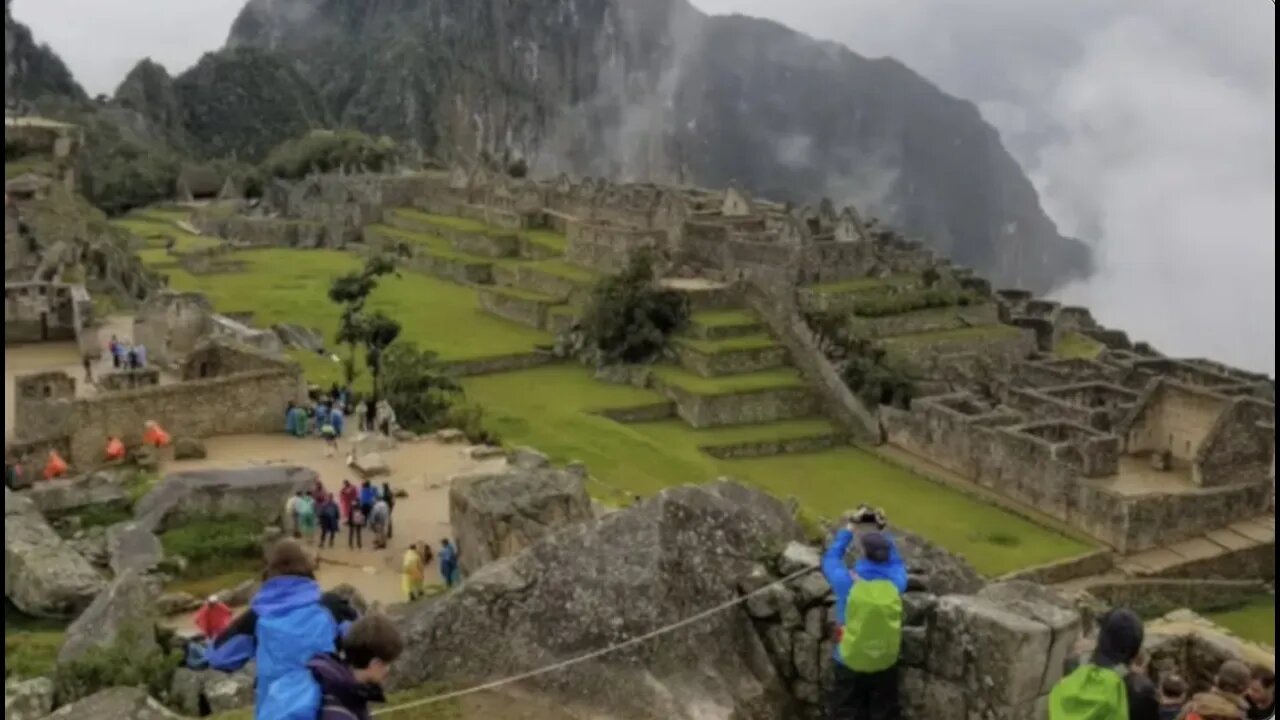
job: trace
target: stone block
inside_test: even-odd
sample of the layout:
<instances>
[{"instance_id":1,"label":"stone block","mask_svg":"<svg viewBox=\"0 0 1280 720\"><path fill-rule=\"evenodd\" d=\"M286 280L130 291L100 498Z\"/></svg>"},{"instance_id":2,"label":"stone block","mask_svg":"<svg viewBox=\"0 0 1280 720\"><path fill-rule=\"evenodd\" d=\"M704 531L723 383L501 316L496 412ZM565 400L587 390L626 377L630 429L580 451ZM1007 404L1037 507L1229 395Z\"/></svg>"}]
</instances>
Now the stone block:
<instances>
[{"instance_id":1,"label":"stone block","mask_svg":"<svg viewBox=\"0 0 1280 720\"><path fill-rule=\"evenodd\" d=\"M57 662L61 664L80 659L92 648L126 644L129 657L140 658L160 651L155 635L155 601L159 594L158 587L148 578L133 570L127 570L111 583L67 629L65 641L58 654Z\"/></svg>"},{"instance_id":2,"label":"stone block","mask_svg":"<svg viewBox=\"0 0 1280 720\"><path fill-rule=\"evenodd\" d=\"M802 576L791 584L802 606L809 607L824 601L832 597L831 587L820 573L815 571Z\"/></svg>"},{"instance_id":3,"label":"stone block","mask_svg":"<svg viewBox=\"0 0 1280 720\"><path fill-rule=\"evenodd\" d=\"M964 679L966 686L994 704L1017 705L1036 698L1040 694L1045 665L1053 644L1052 633L1048 625L1019 615L1012 609L982 598L966 596L945 596L939 600L933 635L930 639L929 669L947 679ZM955 667L949 666L958 660L960 667L959 678Z\"/></svg>"},{"instance_id":4,"label":"stone block","mask_svg":"<svg viewBox=\"0 0 1280 720\"><path fill-rule=\"evenodd\" d=\"M352 467L365 478L375 477L390 474L390 469L387 462L381 453L374 452L363 455L357 456L354 460Z\"/></svg>"},{"instance_id":5,"label":"stone block","mask_svg":"<svg viewBox=\"0 0 1280 720\"><path fill-rule=\"evenodd\" d=\"M443 444L458 444L466 441L466 434L461 430L453 428L447 428L436 431L433 435L434 439Z\"/></svg>"},{"instance_id":6,"label":"stone block","mask_svg":"<svg viewBox=\"0 0 1280 720\"><path fill-rule=\"evenodd\" d=\"M772 658L779 673L785 679L795 678L795 668L793 660L792 635L790 631L780 625L773 624L767 627L763 634L763 641L767 651Z\"/></svg>"},{"instance_id":7,"label":"stone block","mask_svg":"<svg viewBox=\"0 0 1280 720\"><path fill-rule=\"evenodd\" d=\"M41 677L25 680L5 680L5 705L4 714L5 720L37 720L49 714L53 710L54 690L52 681L48 678Z\"/></svg>"},{"instance_id":8,"label":"stone block","mask_svg":"<svg viewBox=\"0 0 1280 720\"><path fill-rule=\"evenodd\" d=\"M978 597L996 602L1014 613L1041 623L1049 628L1051 643L1039 693L1048 693L1060 678L1066 660L1079 640L1083 630L1080 616L1074 609L1070 600L1050 588L1027 581L1011 581L989 585L978 593Z\"/></svg>"},{"instance_id":9,"label":"stone block","mask_svg":"<svg viewBox=\"0 0 1280 720\"><path fill-rule=\"evenodd\" d=\"M542 468L550 466L550 460L546 455L534 449L526 447L522 447L512 450L508 455L508 462L511 466L522 469L530 470Z\"/></svg>"},{"instance_id":10,"label":"stone block","mask_svg":"<svg viewBox=\"0 0 1280 720\"><path fill-rule=\"evenodd\" d=\"M477 445L467 449L467 456L473 460L485 460L505 455L506 451L501 446L483 445Z\"/></svg>"},{"instance_id":11,"label":"stone block","mask_svg":"<svg viewBox=\"0 0 1280 720\"><path fill-rule=\"evenodd\" d=\"M793 633L792 638L793 661L798 678L815 685L819 682L820 668L819 650L820 646L819 638L806 632Z\"/></svg>"},{"instance_id":12,"label":"stone block","mask_svg":"<svg viewBox=\"0 0 1280 720\"><path fill-rule=\"evenodd\" d=\"M819 686L813 682L799 679L792 683L792 694L797 700L810 705L822 705L822 695Z\"/></svg>"},{"instance_id":13,"label":"stone block","mask_svg":"<svg viewBox=\"0 0 1280 720\"><path fill-rule=\"evenodd\" d=\"M203 441L195 437L183 436L175 439L173 444L175 460L198 459L203 459L207 457L207 451Z\"/></svg>"},{"instance_id":14,"label":"stone block","mask_svg":"<svg viewBox=\"0 0 1280 720\"><path fill-rule=\"evenodd\" d=\"M112 572L118 575L129 569L145 573L155 568L164 559L164 552L159 537L135 522L124 522L108 527L106 534L107 551Z\"/></svg>"},{"instance_id":15,"label":"stone block","mask_svg":"<svg viewBox=\"0 0 1280 720\"><path fill-rule=\"evenodd\" d=\"M805 620L804 624L805 632L817 638L822 639L826 638L827 634L827 608L823 606L810 608L805 614Z\"/></svg>"},{"instance_id":16,"label":"stone block","mask_svg":"<svg viewBox=\"0 0 1280 720\"><path fill-rule=\"evenodd\" d=\"M811 546L792 541L786 545L778 560L778 569L784 576L810 568L816 568L820 567L821 557L819 550Z\"/></svg>"},{"instance_id":17,"label":"stone block","mask_svg":"<svg viewBox=\"0 0 1280 720\"><path fill-rule=\"evenodd\" d=\"M919 592L907 592L902 596L903 606L903 623L907 626L923 626L927 624L932 615L937 603L937 597L929 593Z\"/></svg>"},{"instance_id":18,"label":"stone block","mask_svg":"<svg viewBox=\"0 0 1280 720\"><path fill-rule=\"evenodd\" d=\"M203 600L185 592L167 592L161 594L156 601L157 612L162 616L169 616L196 610L201 606Z\"/></svg>"},{"instance_id":19,"label":"stone block","mask_svg":"<svg viewBox=\"0 0 1280 720\"><path fill-rule=\"evenodd\" d=\"M927 628L921 627L909 627L902 628L902 640L900 656L900 662L904 665L914 667L923 667L928 654L928 637Z\"/></svg>"},{"instance_id":20,"label":"stone block","mask_svg":"<svg viewBox=\"0 0 1280 720\"><path fill-rule=\"evenodd\" d=\"M794 597L790 591L780 587L778 597L780 619L783 627L790 629L800 629L804 627L804 617L799 607L797 607Z\"/></svg>"},{"instance_id":21,"label":"stone block","mask_svg":"<svg viewBox=\"0 0 1280 720\"><path fill-rule=\"evenodd\" d=\"M902 702L903 720L967 720L967 704L965 688L958 683L943 679L915 668L903 667L900 672L900 697Z\"/></svg>"}]
</instances>

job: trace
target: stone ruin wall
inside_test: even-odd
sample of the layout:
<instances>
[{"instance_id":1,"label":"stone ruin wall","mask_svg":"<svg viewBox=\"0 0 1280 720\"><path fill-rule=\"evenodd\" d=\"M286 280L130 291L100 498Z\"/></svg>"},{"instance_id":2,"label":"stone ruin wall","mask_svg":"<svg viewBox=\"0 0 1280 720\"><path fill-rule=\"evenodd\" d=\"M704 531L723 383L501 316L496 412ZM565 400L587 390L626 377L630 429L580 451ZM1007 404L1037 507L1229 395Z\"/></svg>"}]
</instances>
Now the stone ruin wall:
<instances>
[{"instance_id":1,"label":"stone ruin wall","mask_svg":"<svg viewBox=\"0 0 1280 720\"><path fill-rule=\"evenodd\" d=\"M81 353L95 358L101 354L94 322L92 301L87 290L81 285L48 282L25 282L21 283L5 283L5 343L76 341Z\"/></svg>"}]
</instances>

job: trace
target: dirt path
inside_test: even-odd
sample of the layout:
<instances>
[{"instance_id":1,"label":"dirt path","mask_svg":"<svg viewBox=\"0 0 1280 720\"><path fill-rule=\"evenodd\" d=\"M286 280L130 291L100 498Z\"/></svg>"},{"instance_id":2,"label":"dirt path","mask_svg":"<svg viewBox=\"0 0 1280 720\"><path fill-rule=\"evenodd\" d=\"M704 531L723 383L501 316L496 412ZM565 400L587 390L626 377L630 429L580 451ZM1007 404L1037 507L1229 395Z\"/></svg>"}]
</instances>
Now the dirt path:
<instances>
[{"instance_id":1,"label":"dirt path","mask_svg":"<svg viewBox=\"0 0 1280 720\"><path fill-rule=\"evenodd\" d=\"M363 551L347 548L346 527L333 548L318 549L320 564L316 577L325 589L347 582L358 588L367 601L388 604L403 601L398 568L409 543L427 541L437 550L442 538L452 536L448 518L448 481L453 475L501 467L505 461L500 458L483 461L470 460L465 453L466 446L445 445L430 439L402 444L384 454L392 474L376 479L408 494L397 499L393 513L393 537L385 550L373 550L370 536L366 533ZM345 478L357 482L357 475L344 464L348 442L341 443L341 452L335 457L325 457L323 441L314 438L299 439L282 434L227 436L206 439L207 459L165 462L164 473L201 469L229 469L276 464L302 465L316 471L329 490L336 492ZM428 570L427 582L440 582L434 563ZM188 619L176 616L168 624L185 628Z\"/></svg>"}]
</instances>

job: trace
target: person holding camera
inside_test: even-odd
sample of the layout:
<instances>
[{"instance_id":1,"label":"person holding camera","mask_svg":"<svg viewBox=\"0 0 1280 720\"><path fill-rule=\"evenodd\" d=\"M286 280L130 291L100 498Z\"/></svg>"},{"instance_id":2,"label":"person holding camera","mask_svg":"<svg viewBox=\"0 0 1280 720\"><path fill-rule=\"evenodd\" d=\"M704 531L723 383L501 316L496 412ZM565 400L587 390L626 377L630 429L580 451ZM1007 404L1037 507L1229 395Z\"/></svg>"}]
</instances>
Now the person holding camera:
<instances>
[{"instance_id":1,"label":"person holding camera","mask_svg":"<svg viewBox=\"0 0 1280 720\"><path fill-rule=\"evenodd\" d=\"M845 519L844 527L838 530L822 559L822 571L835 596L837 621L833 688L829 697L829 717L835 720L899 720L900 710L897 672L902 630L902 594L907 588L907 570L886 527L887 523L883 510L863 505ZM860 541L861 555L850 570L844 557L856 536Z\"/></svg>"}]
</instances>

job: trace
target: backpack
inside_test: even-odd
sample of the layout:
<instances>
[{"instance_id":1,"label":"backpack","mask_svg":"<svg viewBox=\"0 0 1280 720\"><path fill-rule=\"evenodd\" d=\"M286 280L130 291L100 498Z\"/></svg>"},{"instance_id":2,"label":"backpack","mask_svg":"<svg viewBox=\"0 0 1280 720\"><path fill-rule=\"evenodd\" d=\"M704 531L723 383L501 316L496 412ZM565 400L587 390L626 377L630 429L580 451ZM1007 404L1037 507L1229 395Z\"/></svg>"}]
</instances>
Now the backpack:
<instances>
[{"instance_id":1,"label":"backpack","mask_svg":"<svg viewBox=\"0 0 1280 720\"><path fill-rule=\"evenodd\" d=\"M1115 669L1084 663L1057 683L1051 691L1049 702L1049 720L1128 720L1128 701L1124 675Z\"/></svg>"},{"instance_id":2,"label":"backpack","mask_svg":"<svg viewBox=\"0 0 1280 720\"><path fill-rule=\"evenodd\" d=\"M866 673L883 671L894 666L898 659L901 645L902 603L897 587L890 580L862 580L856 582L849 594L846 606L846 616L838 650L840 660L849 670Z\"/></svg>"}]
</instances>

